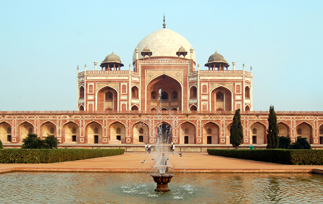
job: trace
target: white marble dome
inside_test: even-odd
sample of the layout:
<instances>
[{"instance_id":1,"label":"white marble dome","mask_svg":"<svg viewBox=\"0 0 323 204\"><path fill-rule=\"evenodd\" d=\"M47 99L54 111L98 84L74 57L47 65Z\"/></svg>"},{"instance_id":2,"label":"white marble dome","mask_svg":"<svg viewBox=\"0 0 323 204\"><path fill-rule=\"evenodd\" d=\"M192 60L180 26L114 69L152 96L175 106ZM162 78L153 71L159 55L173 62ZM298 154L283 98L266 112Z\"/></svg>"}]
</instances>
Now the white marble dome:
<instances>
[{"instance_id":1,"label":"white marble dome","mask_svg":"<svg viewBox=\"0 0 323 204\"><path fill-rule=\"evenodd\" d=\"M152 53L152 57L178 57L176 54L181 46L184 48L187 53L187 54L186 58L190 59L190 49L193 48L191 45L184 37L177 33L171 30L164 28L161 29L156 31L150 34L140 41L136 48L138 48L139 53L138 54L139 59L142 59L141 53L146 46L149 48ZM196 61L195 50L194 52L193 50L192 58L195 63ZM136 59L136 51L134 51L133 58L133 63Z\"/></svg>"}]
</instances>

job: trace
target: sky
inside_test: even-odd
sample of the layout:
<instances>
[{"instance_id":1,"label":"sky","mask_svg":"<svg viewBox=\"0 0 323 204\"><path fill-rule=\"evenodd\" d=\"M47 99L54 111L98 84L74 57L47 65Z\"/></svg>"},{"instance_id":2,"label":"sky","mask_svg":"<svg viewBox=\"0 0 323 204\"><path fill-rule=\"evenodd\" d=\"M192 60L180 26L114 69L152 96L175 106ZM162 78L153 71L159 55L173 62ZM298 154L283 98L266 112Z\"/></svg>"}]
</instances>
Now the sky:
<instances>
[{"instance_id":1,"label":"sky","mask_svg":"<svg viewBox=\"0 0 323 204\"><path fill-rule=\"evenodd\" d=\"M67 0L43 1L0 0L0 111L25 111L76 110L77 86L76 77L78 64L82 72L86 63L89 70L94 70L94 60L100 64L105 57L113 51L120 57L125 69L132 63L132 55L137 44L147 35L162 28L163 15L166 15L166 27L180 34L190 42L196 53L197 64L203 69L210 55L217 51L231 64L235 61L237 70L242 69L242 64L246 65L246 72L253 66L253 110L268 110L270 105L274 105L277 111L323 111L323 68L322 64L323 44L323 1L274 0L268 1L237 1L196 0L176 1L89 1L71 1Z\"/></svg>"}]
</instances>

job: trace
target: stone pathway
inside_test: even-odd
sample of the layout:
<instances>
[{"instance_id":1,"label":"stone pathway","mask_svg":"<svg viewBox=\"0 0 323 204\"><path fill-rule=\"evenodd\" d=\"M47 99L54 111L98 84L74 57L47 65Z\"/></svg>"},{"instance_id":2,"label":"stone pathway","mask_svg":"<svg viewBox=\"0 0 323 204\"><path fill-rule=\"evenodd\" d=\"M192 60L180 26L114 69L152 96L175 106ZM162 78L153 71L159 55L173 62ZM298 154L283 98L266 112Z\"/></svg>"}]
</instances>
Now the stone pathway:
<instances>
[{"instance_id":1,"label":"stone pathway","mask_svg":"<svg viewBox=\"0 0 323 204\"><path fill-rule=\"evenodd\" d=\"M170 165L169 172L259 172L275 173L280 172L310 172L323 173L323 165L319 166L317 165L313 166L303 165L285 165L279 164L245 160L208 155L207 153L183 153L182 157L178 154L170 154L166 155L169 157ZM0 164L0 173L25 171L43 171L66 172L76 171L77 172L154 172L153 166L155 162L154 157L156 155L141 152L129 153L126 152L124 155L106 157L83 160L48 164Z\"/></svg>"}]
</instances>

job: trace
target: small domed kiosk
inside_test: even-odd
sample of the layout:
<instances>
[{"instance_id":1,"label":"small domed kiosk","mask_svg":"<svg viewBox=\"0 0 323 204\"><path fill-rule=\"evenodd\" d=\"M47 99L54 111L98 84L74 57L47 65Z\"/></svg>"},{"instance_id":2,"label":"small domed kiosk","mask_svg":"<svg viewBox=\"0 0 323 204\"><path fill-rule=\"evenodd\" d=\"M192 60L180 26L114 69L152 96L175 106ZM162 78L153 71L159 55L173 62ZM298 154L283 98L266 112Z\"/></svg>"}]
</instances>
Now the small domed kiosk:
<instances>
[{"instance_id":1,"label":"small domed kiosk","mask_svg":"<svg viewBox=\"0 0 323 204\"><path fill-rule=\"evenodd\" d=\"M225 60L223 56L216 51L216 52L209 57L208 62L204 65L210 69L208 70L224 70L224 68L228 69L229 65L230 66L226 60Z\"/></svg>"},{"instance_id":2,"label":"small domed kiosk","mask_svg":"<svg viewBox=\"0 0 323 204\"><path fill-rule=\"evenodd\" d=\"M120 57L112 52L112 53L107 56L106 57L102 62L100 66L102 67L102 70L109 71L116 70L120 70L120 66L121 67L125 66L121 63L121 61Z\"/></svg>"}]
</instances>

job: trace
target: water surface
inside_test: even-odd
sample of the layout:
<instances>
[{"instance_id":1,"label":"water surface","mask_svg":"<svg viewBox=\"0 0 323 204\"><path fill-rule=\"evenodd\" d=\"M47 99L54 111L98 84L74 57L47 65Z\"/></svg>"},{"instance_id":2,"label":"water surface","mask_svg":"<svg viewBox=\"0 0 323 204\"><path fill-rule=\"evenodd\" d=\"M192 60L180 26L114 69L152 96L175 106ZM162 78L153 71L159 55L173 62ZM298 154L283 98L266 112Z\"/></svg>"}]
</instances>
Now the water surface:
<instances>
[{"instance_id":1,"label":"water surface","mask_svg":"<svg viewBox=\"0 0 323 204\"><path fill-rule=\"evenodd\" d=\"M0 203L150 203L249 203L318 203L323 201L323 176L311 174L244 174L222 173L177 173L169 185L171 191L166 193L154 192L156 186L149 174L145 173L9 173L0 175Z\"/></svg>"}]
</instances>

